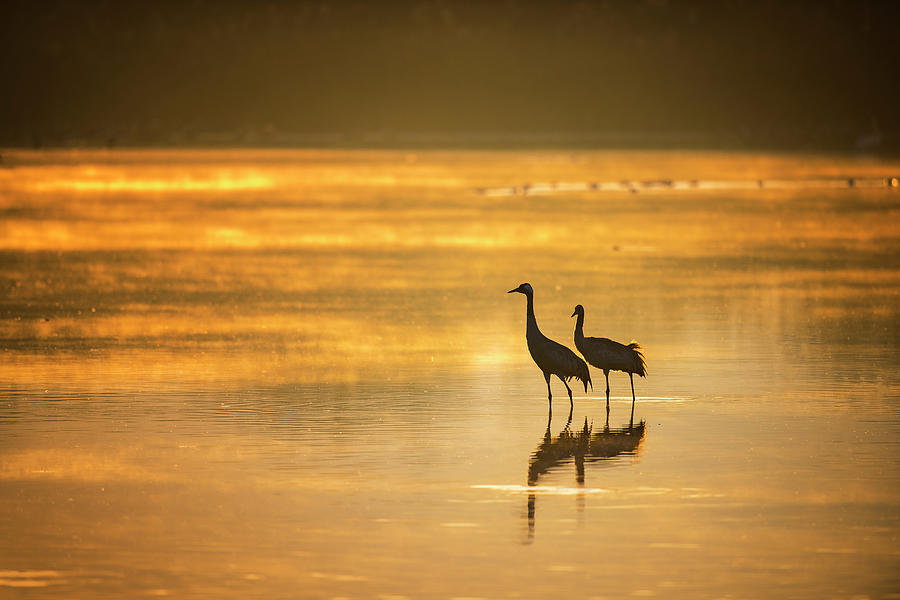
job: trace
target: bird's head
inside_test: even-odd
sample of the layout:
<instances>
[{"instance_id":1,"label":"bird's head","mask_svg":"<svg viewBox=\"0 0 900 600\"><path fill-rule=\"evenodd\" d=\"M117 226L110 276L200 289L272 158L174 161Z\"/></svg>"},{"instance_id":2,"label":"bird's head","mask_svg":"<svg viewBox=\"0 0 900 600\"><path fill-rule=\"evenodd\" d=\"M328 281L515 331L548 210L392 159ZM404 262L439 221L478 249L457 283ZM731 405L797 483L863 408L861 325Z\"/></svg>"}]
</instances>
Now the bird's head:
<instances>
[{"instance_id":1,"label":"bird's head","mask_svg":"<svg viewBox=\"0 0 900 600\"><path fill-rule=\"evenodd\" d=\"M533 290L532 286L528 283L523 283L515 289L509 291L508 293L512 293L516 292L524 294L527 296L533 296Z\"/></svg>"},{"instance_id":2,"label":"bird's head","mask_svg":"<svg viewBox=\"0 0 900 600\"><path fill-rule=\"evenodd\" d=\"M570 317L575 317L576 315L584 317L584 310L583 306L579 304L575 306L574 311Z\"/></svg>"}]
</instances>

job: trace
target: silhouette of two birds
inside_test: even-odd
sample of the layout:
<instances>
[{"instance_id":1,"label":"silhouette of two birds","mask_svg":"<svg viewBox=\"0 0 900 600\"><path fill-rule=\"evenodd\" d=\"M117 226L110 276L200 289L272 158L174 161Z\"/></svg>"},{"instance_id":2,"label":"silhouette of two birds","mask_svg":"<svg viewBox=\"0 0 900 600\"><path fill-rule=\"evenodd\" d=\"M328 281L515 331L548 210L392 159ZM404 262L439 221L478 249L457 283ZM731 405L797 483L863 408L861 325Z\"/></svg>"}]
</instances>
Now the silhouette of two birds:
<instances>
[{"instance_id":1,"label":"silhouette of two birds","mask_svg":"<svg viewBox=\"0 0 900 600\"><path fill-rule=\"evenodd\" d=\"M568 348L544 336L537 325L533 305L533 287L528 283L524 283L507 293L523 293L526 297L526 339L529 351L534 361L543 373L548 388L548 399L552 412L552 394L550 386L550 377L555 374L564 384L570 398L570 406L573 406L572 392L566 381L576 378L582 382L586 393L588 385L592 383L587 364ZM626 345L604 338L585 337L583 333L584 309L580 304L575 307L572 317L577 316L574 338L576 347L589 363L599 369L603 370L606 380L607 414L609 413L609 381L608 376L610 371L622 371L628 373L631 380L633 401L632 406L632 422L635 402L633 375L637 374L643 378L646 374L646 364L639 345L635 342Z\"/></svg>"}]
</instances>

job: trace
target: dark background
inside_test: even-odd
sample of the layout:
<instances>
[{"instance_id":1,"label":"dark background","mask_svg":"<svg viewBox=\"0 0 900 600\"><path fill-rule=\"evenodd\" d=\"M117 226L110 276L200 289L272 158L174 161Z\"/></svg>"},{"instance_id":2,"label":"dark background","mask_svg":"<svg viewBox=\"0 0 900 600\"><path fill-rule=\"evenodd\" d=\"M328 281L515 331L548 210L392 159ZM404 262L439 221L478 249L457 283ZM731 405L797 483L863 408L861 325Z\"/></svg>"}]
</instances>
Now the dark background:
<instances>
[{"instance_id":1,"label":"dark background","mask_svg":"<svg viewBox=\"0 0 900 600\"><path fill-rule=\"evenodd\" d=\"M454 2L431 0L392 2L237 2L233 1L135 2L88 0L83 2L7 1L0 22L0 146L94 145L417 146L542 146L751 147L896 152L900 145L897 92L900 63L898 3L865 1L724 0L720 2L631 1L613 2Z\"/></svg>"}]
</instances>

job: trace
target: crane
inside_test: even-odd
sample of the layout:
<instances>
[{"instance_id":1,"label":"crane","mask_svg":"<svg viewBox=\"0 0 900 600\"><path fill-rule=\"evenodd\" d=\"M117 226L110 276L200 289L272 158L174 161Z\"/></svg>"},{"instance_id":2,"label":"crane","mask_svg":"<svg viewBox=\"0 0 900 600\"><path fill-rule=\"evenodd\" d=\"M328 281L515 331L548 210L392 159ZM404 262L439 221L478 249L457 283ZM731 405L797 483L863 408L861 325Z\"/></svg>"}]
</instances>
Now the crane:
<instances>
[{"instance_id":1,"label":"crane","mask_svg":"<svg viewBox=\"0 0 900 600\"><path fill-rule=\"evenodd\" d=\"M633 379L633 375L637 374L642 377L646 377L646 363L639 344L633 341L627 345L605 338L586 337L583 335L584 309L580 304L575 306L572 316L577 318L574 335L575 346L589 363L599 369L603 370L606 380L607 414L609 413L609 371L622 371L628 373L630 379L633 399L631 417L633 423L633 418L635 399Z\"/></svg>"},{"instance_id":2,"label":"crane","mask_svg":"<svg viewBox=\"0 0 900 600\"><path fill-rule=\"evenodd\" d=\"M507 293L521 293L525 295L527 300L526 309L526 340L529 351L534 361L543 373L548 390L549 411L552 415L552 394L550 386L551 375L556 375L565 385L570 401L570 407L574 406L572 398L572 391L566 382L573 378L579 379L584 385L585 393L589 384L592 384L587 364L568 348L544 336L538 327L533 308L533 287L528 283L523 283Z\"/></svg>"}]
</instances>

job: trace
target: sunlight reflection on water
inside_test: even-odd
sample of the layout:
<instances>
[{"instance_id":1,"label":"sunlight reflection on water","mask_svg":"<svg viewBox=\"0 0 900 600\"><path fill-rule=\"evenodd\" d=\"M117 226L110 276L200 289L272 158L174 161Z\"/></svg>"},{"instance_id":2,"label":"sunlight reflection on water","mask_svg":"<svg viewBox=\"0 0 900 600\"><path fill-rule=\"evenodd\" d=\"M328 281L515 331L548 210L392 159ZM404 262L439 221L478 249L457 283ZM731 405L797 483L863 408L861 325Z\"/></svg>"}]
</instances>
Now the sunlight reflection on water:
<instances>
[{"instance_id":1,"label":"sunlight reflection on water","mask_svg":"<svg viewBox=\"0 0 900 600\"><path fill-rule=\"evenodd\" d=\"M268 595L453 597L637 595L808 597L897 593L900 418L896 297L900 288L898 197L892 189L654 190L651 195L567 189L559 196L488 198L472 190L517 182L646 179L875 176L898 166L828 157L654 153L424 153L288 151L198 152L123 151L90 153L5 153L0 178L0 274L5 291L0 316L0 513L0 536L15 543L0 546L0 587L99 597L170 594L185 597ZM623 373L611 373L611 413L607 423L602 373L593 370L595 391L577 394L569 417L564 389L554 382L553 416L548 424L546 388L524 345L524 303L504 293L525 280L534 284L536 314L544 334L572 347L573 304L586 305L586 334L642 343L650 376L636 380L635 424L629 427L630 387Z\"/></svg>"}]
</instances>

